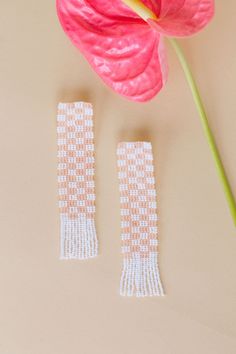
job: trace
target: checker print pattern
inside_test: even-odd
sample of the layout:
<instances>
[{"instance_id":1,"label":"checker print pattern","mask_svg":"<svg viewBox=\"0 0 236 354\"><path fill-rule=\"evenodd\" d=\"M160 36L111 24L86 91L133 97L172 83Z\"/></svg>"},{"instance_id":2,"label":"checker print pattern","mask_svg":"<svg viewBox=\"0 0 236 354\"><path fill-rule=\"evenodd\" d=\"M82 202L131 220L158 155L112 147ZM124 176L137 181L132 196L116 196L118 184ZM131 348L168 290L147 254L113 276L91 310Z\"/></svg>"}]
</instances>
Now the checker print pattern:
<instances>
[{"instance_id":1,"label":"checker print pattern","mask_svg":"<svg viewBox=\"0 0 236 354\"><path fill-rule=\"evenodd\" d=\"M124 142L119 144L117 149L118 165L118 172L120 193L121 213L121 240L123 257L123 268L120 286L120 291L121 295L136 296L144 296L163 295L163 291L160 279L157 260L158 256L157 221L157 209L152 148L150 143L146 142Z\"/></svg>"},{"instance_id":2,"label":"checker print pattern","mask_svg":"<svg viewBox=\"0 0 236 354\"><path fill-rule=\"evenodd\" d=\"M58 177L59 199L59 207L61 219L61 258L70 259L86 259L97 255L97 240L95 228L95 195L94 172L94 147L93 124L93 112L91 103L79 102L73 103L60 103L58 106L57 125L58 159Z\"/></svg>"}]
</instances>

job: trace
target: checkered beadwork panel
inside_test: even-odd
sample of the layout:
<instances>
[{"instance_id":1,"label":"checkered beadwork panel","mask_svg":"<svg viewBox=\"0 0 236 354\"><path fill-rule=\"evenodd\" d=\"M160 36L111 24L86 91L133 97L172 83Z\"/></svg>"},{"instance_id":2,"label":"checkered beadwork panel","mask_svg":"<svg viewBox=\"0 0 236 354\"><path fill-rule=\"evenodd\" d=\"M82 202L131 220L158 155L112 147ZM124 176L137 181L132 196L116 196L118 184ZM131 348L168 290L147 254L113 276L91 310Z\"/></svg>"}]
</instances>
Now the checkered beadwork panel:
<instances>
[{"instance_id":1,"label":"checkered beadwork panel","mask_svg":"<svg viewBox=\"0 0 236 354\"><path fill-rule=\"evenodd\" d=\"M121 231L123 262L123 268L120 285L120 291L121 295L134 296L158 296L163 295L163 291L160 279L158 267L158 251L157 228L157 211L152 148L150 143L146 142L123 142L118 145L117 151L118 163L118 172L120 193L121 215Z\"/></svg>"},{"instance_id":2,"label":"checkered beadwork panel","mask_svg":"<svg viewBox=\"0 0 236 354\"><path fill-rule=\"evenodd\" d=\"M93 124L93 112L91 103L79 102L73 103L60 103L58 106L57 125L58 149L58 176L59 198L59 205L61 224L61 259L85 259L97 256L97 240L95 226L95 195L94 172L94 147Z\"/></svg>"}]
</instances>

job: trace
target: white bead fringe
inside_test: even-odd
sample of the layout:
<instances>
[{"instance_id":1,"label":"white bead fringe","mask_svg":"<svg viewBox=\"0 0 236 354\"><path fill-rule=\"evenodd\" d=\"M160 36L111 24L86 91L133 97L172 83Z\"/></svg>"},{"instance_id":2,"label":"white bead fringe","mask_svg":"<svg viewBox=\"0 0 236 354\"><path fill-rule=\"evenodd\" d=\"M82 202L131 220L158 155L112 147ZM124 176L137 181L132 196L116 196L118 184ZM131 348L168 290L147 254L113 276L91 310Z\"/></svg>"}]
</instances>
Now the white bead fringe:
<instances>
[{"instance_id":1,"label":"white bead fringe","mask_svg":"<svg viewBox=\"0 0 236 354\"><path fill-rule=\"evenodd\" d=\"M61 215L61 259L78 259L82 260L92 258L98 256L98 243L96 235L95 225L94 220L87 220L84 218L71 219L66 215Z\"/></svg>"},{"instance_id":2,"label":"white bead fringe","mask_svg":"<svg viewBox=\"0 0 236 354\"><path fill-rule=\"evenodd\" d=\"M136 258L126 259L123 260L123 267L121 279L120 284L120 295L125 296L135 296L139 297L152 296L163 296L164 292L160 281L157 258L157 253L150 255L149 259L143 259L138 256Z\"/></svg>"}]
</instances>

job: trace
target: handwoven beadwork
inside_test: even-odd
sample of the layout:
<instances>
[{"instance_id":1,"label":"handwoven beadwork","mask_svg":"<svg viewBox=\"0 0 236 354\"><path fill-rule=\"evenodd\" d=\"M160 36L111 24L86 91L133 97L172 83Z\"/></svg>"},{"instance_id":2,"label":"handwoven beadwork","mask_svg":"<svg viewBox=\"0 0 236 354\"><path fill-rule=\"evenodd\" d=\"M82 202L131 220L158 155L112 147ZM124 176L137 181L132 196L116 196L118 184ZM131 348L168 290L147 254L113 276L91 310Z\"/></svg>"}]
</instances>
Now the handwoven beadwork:
<instances>
[{"instance_id":1,"label":"handwoven beadwork","mask_svg":"<svg viewBox=\"0 0 236 354\"><path fill-rule=\"evenodd\" d=\"M123 259L123 267L120 284L120 294L126 296L159 296L164 295L158 268L158 251L157 228L157 210L152 148L150 143L146 142L123 142L118 145L117 151L121 212L121 239Z\"/></svg>"},{"instance_id":2,"label":"handwoven beadwork","mask_svg":"<svg viewBox=\"0 0 236 354\"><path fill-rule=\"evenodd\" d=\"M95 227L95 195L94 172L94 147L93 124L93 112L91 103L79 102L73 103L60 103L58 106L57 125L58 149L58 176L59 198L59 205L61 229L61 259L85 259L95 257L98 252L98 245Z\"/></svg>"}]
</instances>

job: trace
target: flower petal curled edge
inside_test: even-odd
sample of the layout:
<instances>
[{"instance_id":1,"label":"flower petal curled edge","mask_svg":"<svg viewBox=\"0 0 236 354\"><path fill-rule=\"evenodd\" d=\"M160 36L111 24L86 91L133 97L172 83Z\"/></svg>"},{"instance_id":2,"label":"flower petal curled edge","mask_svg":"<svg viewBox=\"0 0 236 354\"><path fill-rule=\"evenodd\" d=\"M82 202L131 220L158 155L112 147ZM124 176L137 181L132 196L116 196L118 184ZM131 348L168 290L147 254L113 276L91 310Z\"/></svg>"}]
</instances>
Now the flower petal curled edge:
<instances>
[{"instance_id":1,"label":"flower petal curled edge","mask_svg":"<svg viewBox=\"0 0 236 354\"><path fill-rule=\"evenodd\" d=\"M214 10L213 1L207 0L194 1L190 0L156 1L149 0L143 1L158 17L158 21L149 21L149 25L119 0L106 1L102 0L57 0L57 11L62 27L71 40L80 50L94 69L108 86L120 94L132 100L141 102L150 100L161 90L167 80L168 68L163 40L163 34L167 35L182 36L193 34L206 25L213 15Z\"/></svg>"}]
</instances>

